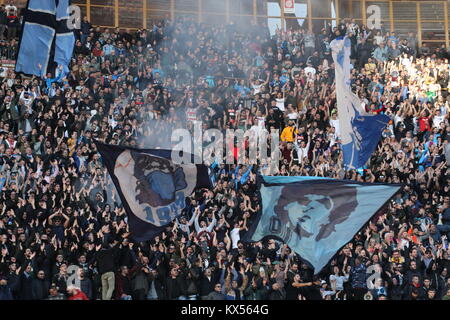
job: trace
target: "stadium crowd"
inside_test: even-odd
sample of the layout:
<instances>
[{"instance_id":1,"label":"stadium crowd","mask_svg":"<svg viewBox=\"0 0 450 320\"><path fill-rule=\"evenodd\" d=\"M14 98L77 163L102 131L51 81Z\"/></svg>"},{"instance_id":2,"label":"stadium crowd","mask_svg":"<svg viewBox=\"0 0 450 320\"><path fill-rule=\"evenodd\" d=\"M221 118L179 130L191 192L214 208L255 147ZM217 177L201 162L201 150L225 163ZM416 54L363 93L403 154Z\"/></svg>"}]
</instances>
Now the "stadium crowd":
<instances>
[{"instance_id":1,"label":"stadium crowd","mask_svg":"<svg viewBox=\"0 0 450 320\"><path fill-rule=\"evenodd\" d=\"M337 300L387 299L394 300L450 300L449 258L450 214L449 170L450 150L448 50L444 46L433 50L425 45L419 47L414 33L402 38L385 30L369 30L349 19L315 33L303 29L278 31L271 37L267 29L253 23L243 27L233 24L208 26L183 18L156 22L152 29L134 31L94 27L85 17L81 24L69 74L63 77L49 73L44 79L24 77L8 69L1 80L0 99L0 299L35 300L92 299L153 300L162 299L251 300L314 299ZM248 229L248 223L260 207L256 193L256 174L265 164L249 165L218 165L213 168L214 186L211 190L195 190L180 218L152 241L137 243L129 232L125 212L94 144L94 139L107 143L149 148L166 145L173 129L191 125L200 120L204 128L270 130L279 128L281 157L279 174L329 177L367 182L404 183L404 189L387 205L317 274L284 244L273 239L250 244L240 240ZM343 168L330 41L346 33L352 41L352 88L363 100L368 112L388 114L392 119L366 168L345 172ZM11 32L3 17L4 7L0 12L0 24L2 57L17 53L17 29ZM79 286L67 285L72 264L78 266ZM373 265L379 274L373 284L368 279Z\"/></svg>"}]
</instances>

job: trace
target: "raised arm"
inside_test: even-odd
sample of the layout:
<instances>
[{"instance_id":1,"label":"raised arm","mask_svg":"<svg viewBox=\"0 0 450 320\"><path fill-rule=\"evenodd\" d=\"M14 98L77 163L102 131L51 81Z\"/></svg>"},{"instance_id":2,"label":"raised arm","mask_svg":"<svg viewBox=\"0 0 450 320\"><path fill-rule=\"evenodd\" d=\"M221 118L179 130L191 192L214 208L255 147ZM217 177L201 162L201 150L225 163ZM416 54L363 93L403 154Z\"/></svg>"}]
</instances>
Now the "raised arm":
<instances>
[{"instance_id":1,"label":"raised arm","mask_svg":"<svg viewBox=\"0 0 450 320\"><path fill-rule=\"evenodd\" d=\"M199 215L198 208L196 208L194 213L195 217L195 228L197 233L199 233L201 228L198 221L199 217Z\"/></svg>"},{"instance_id":2,"label":"raised arm","mask_svg":"<svg viewBox=\"0 0 450 320\"><path fill-rule=\"evenodd\" d=\"M207 231L210 232L212 231L217 222L217 220L215 216L215 213L213 213L213 219L212 221L207 228Z\"/></svg>"}]
</instances>

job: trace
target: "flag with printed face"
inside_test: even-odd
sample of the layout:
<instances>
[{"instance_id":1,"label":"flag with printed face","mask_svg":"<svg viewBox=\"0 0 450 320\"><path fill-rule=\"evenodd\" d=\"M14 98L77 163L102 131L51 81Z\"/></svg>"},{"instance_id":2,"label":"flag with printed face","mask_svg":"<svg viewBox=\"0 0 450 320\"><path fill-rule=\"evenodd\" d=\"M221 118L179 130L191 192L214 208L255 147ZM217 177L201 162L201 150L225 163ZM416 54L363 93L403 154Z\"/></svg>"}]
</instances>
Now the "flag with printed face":
<instances>
[{"instance_id":1,"label":"flag with printed face","mask_svg":"<svg viewBox=\"0 0 450 320\"><path fill-rule=\"evenodd\" d=\"M316 274L320 272L340 249L350 241L354 236L400 189L401 185L390 185L365 183L316 177L300 177L278 176L274 177L260 176L258 180L261 205L261 212L252 222L244 240L252 242L261 240L267 237L278 239L284 242L306 262L314 268Z\"/></svg>"},{"instance_id":2,"label":"flag with printed face","mask_svg":"<svg viewBox=\"0 0 450 320\"><path fill-rule=\"evenodd\" d=\"M96 142L97 148L117 190L127 215L131 234L135 241L145 241L150 240L158 234L179 215L186 205L186 197L190 196L193 192L202 188L211 188L208 169L205 165L185 164L177 164L171 160L172 150L145 150L104 144Z\"/></svg>"},{"instance_id":3,"label":"flag with printed face","mask_svg":"<svg viewBox=\"0 0 450 320\"><path fill-rule=\"evenodd\" d=\"M390 120L389 116L383 115L377 115L369 114L364 108L361 100L351 91L350 78L352 67L350 63L351 45L351 40L347 37L340 37L331 42L332 53L335 66L337 105L344 161L344 165L346 169L357 169L364 166L371 156L380 140L382 132Z\"/></svg>"},{"instance_id":4,"label":"flag with printed face","mask_svg":"<svg viewBox=\"0 0 450 320\"><path fill-rule=\"evenodd\" d=\"M16 72L20 72L30 75L43 76L48 72L59 71L61 78L69 72L69 65L73 53L75 42L75 38L73 30L69 26L70 10L71 0L29 0L23 16L23 28L16 65Z\"/></svg>"}]
</instances>

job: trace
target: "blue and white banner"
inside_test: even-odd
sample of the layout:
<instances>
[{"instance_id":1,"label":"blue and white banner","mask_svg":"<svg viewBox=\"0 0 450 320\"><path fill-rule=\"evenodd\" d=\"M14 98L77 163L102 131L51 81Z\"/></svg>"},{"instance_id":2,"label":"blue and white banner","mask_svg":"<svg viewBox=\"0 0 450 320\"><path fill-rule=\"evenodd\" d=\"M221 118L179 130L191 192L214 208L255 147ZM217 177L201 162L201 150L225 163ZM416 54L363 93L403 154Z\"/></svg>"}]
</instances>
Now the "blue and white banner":
<instances>
[{"instance_id":1,"label":"blue and white banner","mask_svg":"<svg viewBox=\"0 0 450 320\"><path fill-rule=\"evenodd\" d=\"M383 115L374 115L370 114L363 108L362 101L351 91L350 78L352 67L350 63L351 45L351 40L347 37L340 37L331 42L332 53L335 65L337 105L344 161L344 165L346 169L357 169L364 166L371 156L380 140L382 132L390 120L389 116Z\"/></svg>"},{"instance_id":2,"label":"blue and white banner","mask_svg":"<svg viewBox=\"0 0 450 320\"><path fill-rule=\"evenodd\" d=\"M61 67L64 75L69 72L69 66L75 43L75 39L74 32L68 28L70 0L29 0L24 16L23 28L16 65L16 72L22 72L29 75L43 76L48 72L54 72L57 67Z\"/></svg>"},{"instance_id":3,"label":"blue and white banner","mask_svg":"<svg viewBox=\"0 0 450 320\"><path fill-rule=\"evenodd\" d=\"M96 142L97 148L108 171L115 185L128 217L128 222L132 238L137 241L145 241L150 240L164 230L166 226L179 216L186 205L186 197L191 196L192 192L201 188L211 188L208 169L205 165L186 164L180 165L174 163L171 159L172 150L143 150L104 144Z\"/></svg>"},{"instance_id":4,"label":"blue and white banner","mask_svg":"<svg viewBox=\"0 0 450 320\"><path fill-rule=\"evenodd\" d=\"M391 185L360 183L349 181L315 177L300 177L278 176L274 177L260 176L259 181L260 198L262 203L261 214L254 220L244 240L249 241L259 241L267 237L275 238L284 242L304 260L314 268L316 275L328 263L341 247L348 243L354 236L400 189L401 185Z\"/></svg>"}]
</instances>

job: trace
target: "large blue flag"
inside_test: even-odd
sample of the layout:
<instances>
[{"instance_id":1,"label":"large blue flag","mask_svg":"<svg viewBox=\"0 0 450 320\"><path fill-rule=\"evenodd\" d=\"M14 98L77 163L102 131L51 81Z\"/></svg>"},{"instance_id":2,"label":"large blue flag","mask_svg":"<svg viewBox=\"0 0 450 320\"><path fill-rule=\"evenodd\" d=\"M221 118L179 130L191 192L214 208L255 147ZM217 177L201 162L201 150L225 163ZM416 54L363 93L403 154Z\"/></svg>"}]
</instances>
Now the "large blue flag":
<instances>
[{"instance_id":1,"label":"large blue flag","mask_svg":"<svg viewBox=\"0 0 450 320\"><path fill-rule=\"evenodd\" d=\"M260 197L262 204L261 214L254 220L244 240L249 241L259 241L267 237L277 238L285 243L305 261L311 265L317 274L343 246L349 242L354 236L400 189L401 185L392 185L361 183L349 181L315 177L297 177L279 176L275 177L261 176L259 182Z\"/></svg>"},{"instance_id":2,"label":"large blue flag","mask_svg":"<svg viewBox=\"0 0 450 320\"><path fill-rule=\"evenodd\" d=\"M137 241L143 241L150 240L158 234L179 215L186 205L186 197L191 195L194 190L201 188L211 188L208 169L205 165L186 164L178 165L171 160L172 150L143 150L104 144L96 142L97 148L108 171L115 185L127 215L132 238Z\"/></svg>"},{"instance_id":3,"label":"large blue flag","mask_svg":"<svg viewBox=\"0 0 450 320\"><path fill-rule=\"evenodd\" d=\"M16 71L31 75L42 76L49 72L55 71L56 67L61 67L64 76L69 72L68 68L72 56L75 43L75 38L73 30L69 29L68 21L69 15L70 0L29 0L24 16L23 28L16 65Z\"/></svg>"},{"instance_id":4,"label":"large blue flag","mask_svg":"<svg viewBox=\"0 0 450 320\"><path fill-rule=\"evenodd\" d=\"M351 40L347 37L341 37L332 41L330 45L332 49L335 66L336 82L336 90L338 113L344 161L344 167L347 169L357 169L363 167L369 159L380 140L382 132L390 120L389 116L383 115L374 115L370 114L363 108L361 100L351 91L350 80L350 76L352 67L350 63L351 45Z\"/></svg>"}]
</instances>

